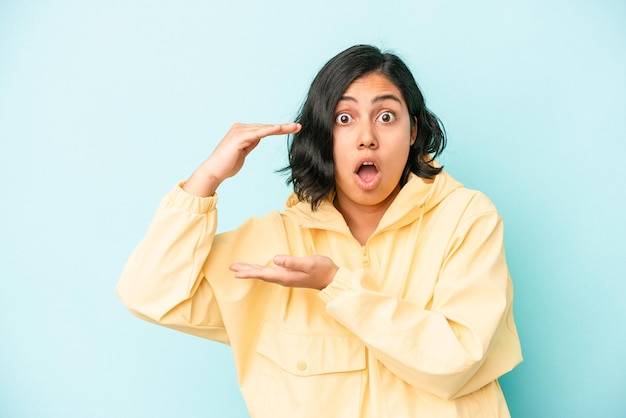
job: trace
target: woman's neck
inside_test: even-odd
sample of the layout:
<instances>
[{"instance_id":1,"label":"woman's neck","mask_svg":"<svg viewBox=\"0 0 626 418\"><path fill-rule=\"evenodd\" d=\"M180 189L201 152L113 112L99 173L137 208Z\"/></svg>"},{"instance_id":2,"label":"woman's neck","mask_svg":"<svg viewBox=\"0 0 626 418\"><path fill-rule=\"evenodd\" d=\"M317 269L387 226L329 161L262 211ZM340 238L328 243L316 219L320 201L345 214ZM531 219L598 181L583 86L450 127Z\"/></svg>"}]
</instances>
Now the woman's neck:
<instances>
[{"instance_id":1,"label":"woman's neck","mask_svg":"<svg viewBox=\"0 0 626 418\"><path fill-rule=\"evenodd\" d=\"M355 239L362 245L364 245L377 228L383 216L395 198L400 188L389 196L383 201L374 205L366 205L360 204L349 199L344 196L343 198L338 195L335 196L333 203L335 207L342 215L347 225Z\"/></svg>"}]
</instances>

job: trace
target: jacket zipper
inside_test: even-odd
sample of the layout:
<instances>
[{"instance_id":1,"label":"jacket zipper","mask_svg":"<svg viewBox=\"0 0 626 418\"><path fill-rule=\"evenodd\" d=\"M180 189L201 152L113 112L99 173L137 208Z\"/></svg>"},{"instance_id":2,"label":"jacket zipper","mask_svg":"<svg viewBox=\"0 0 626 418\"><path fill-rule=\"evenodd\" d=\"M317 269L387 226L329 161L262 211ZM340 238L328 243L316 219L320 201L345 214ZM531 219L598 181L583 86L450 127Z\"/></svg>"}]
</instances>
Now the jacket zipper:
<instances>
[{"instance_id":1,"label":"jacket zipper","mask_svg":"<svg viewBox=\"0 0 626 418\"><path fill-rule=\"evenodd\" d=\"M362 249L362 263L363 267L368 267L370 262L369 255L369 250L366 244L361 247Z\"/></svg>"},{"instance_id":2,"label":"jacket zipper","mask_svg":"<svg viewBox=\"0 0 626 418\"><path fill-rule=\"evenodd\" d=\"M315 229L319 229L337 232L348 236L355 241L357 240L350 234L343 230L344 229L337 228L333 225L313 225L301 224L300 227L302 228ZM361 245L361 251L362 263L363 267L368 267L370 263L369 250L367 243L365 245Z\"/></svg>"}]
</instances>

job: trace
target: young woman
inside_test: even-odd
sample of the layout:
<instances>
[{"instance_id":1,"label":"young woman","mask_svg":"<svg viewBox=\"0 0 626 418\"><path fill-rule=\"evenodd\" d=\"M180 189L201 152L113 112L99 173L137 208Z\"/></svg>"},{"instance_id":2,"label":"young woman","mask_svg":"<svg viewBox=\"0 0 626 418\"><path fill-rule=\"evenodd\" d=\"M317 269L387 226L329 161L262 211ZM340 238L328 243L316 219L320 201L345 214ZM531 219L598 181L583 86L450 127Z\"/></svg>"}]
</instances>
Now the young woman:
<instances>
[{"instance_id":1,"label":"young woman","mask_svg":"<svg viewBox=\"0 0 626 418\"><path fill-rule=\"evenodd\" d=\"M296 123L277 125L234 125L205 162L186 181L176 186L163 200L147 233L129 259L116 290L129 310L145 320L231 345L240 386L252 417L392 417L508 417L509 413L497 379L521 362L520 346L512 314L512 287L504 255L502 219L490 201L482 194L465 188L434 162L446 144L439 120L426 108L421 92L406 65L396 56L369 46L354 46L331 59L316 76ZM234 231L216 235L216 192L221 182L239 172L246 157L266 135L292 134L288 169L294 192L283 211L251 219Z\"/></svg>"}]
</instances>

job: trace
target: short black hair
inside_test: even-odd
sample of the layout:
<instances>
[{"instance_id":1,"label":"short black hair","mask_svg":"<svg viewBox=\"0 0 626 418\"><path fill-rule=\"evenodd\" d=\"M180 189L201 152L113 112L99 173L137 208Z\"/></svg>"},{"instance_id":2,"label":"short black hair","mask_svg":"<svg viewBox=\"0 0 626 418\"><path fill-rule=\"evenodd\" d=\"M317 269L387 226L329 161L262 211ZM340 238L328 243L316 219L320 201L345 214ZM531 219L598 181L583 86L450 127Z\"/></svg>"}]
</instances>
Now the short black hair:
<instances>
[{"instance_id":1,"label":"short black hair","mask_svg":"<svg viewBox=\"0 0 626 418\"><path fill-rule=\"evenodd\" d=\"M300 201L309 202L314 211L321 202L335 187L333 151L333 136L334 114L337 103L351 83L358 78L377 71L386 77L398 87L407 105L412 124L417 120L417 138L411 147L401 180L401 187L406 183L411 172L420 177L430 179L437 175L442 169L431 164L436 157L441 154L446 144L445 131L441 122L433 113L426 108L423 96L411 72L403 61L396 55L369 45L356 45L345 50L334 57L324 65L312 82L306 99L295 121L302 124L302 130L292 136L289 146L289 165L280 171L292 171L286 183L292 183L296 195Z\"/></svg>"}]
</instances>

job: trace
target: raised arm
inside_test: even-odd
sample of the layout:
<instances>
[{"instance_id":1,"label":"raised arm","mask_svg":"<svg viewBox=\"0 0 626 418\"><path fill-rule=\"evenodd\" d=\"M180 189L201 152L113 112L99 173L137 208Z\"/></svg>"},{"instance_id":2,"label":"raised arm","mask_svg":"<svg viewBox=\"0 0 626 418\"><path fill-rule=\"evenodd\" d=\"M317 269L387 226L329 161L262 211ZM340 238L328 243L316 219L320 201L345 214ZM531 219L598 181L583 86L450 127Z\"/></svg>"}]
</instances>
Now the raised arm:
<instances>
[{"instance_id":1,"label":"raised arm","mask_svg":"<svg viewBox=\"0 0 626 418\"><path fill-rule=\"evenodd\" d=\"M209 157L192 175L183 186L184 190L191 194L203 197L212 196L224 180L237 174L242 167L245 159L250 152L259 144L260 140L268 136L296 133L301 129L301 125L296 123L288 123L284 124L234 124Z\"/></svg>"},{"instance_id":2,"label":"raised arm","mask_svg":"<svg viewBox=\"0 0 626 418\"><path fill-rule=\"evenodd\" d=\"M267 136L294 133L301 129L299 124L289 123L274 125L234 125L209 157L193 174L188 181L177 186L162 201L145 236L130 256L118 283L116 290L123 303L131 312L145 320L211 339L228 342L218 307L211 288L203 273L203 268L214 243L217 221L215 191L222 181L234 175L241 169L245 158L258 144L261 139Z\"/></svg>"}]
</instances>

